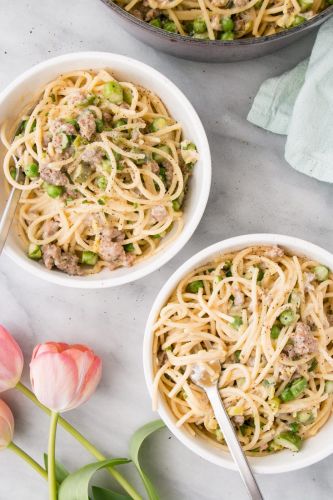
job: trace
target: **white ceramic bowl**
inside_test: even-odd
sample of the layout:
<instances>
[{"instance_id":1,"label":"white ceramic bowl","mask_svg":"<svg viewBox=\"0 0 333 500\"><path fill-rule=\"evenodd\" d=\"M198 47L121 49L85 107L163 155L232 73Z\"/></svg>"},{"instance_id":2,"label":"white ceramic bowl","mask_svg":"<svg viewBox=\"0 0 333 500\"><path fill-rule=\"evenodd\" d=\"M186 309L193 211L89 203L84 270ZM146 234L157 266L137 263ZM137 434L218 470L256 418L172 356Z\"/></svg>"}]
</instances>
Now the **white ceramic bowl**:
<instances>
[{"instance_id":1,"label":"white ceramic bowl","mask_svg":"<svg viewBox=\"0 0 333 500\"><path fill-rule=\"evenodd\" d=\"M121 268L114 271L104 270L99 274L83 277L72 277L55 270L49 271L42 264L28 259L21 243L14 230L12 230L5 249L6 254L24 269L45 280L62 285L80 288L94 288L111 287L134 281L158 269L178 253L190 238L199 223L204 211L209 195L211 179L211 162L208 141L202 123L193 107L181 91L168 79L150 66L124 56L105 52L82 52L69 54L50 59L35 66L21 75L0 94L0 124L7 120L11 123L19 118L22 109L36 100L43 86L60 74L72 70L110 68L117 77L139 84L153 91L162 99L172 116L182 124L185 136L196 144L200 155L200 159L195 167L189 190L187 194L184 217L185 221L184 228L179 237L163 250L145 261L130 268ZM0 172L0 214L3 208L5 197L4 173ZM4 154L4 148L0 146L0 164Z\"/></svg>"},{"instance_id":2,"label":"white ceramic bowl","mask_svg":"<svg viewBox=\"0 0 333 500\"><path fill-rule=\"evenodd\" d=\"M147 322L144 341L143 358L145 377L150 394L152 395L153 376L152 355L152 344L153 340L152 327L160 311L179 282L192 270L218 256L228 252L240 250L252 245L279 245L297 255L309 257L333 269L333 255L318 246L297 238L287 236L271 234L253 234L240 236L225 240L208 247L196 254L181 266L168 280L160 291L153 305ZM331 418L315 437L305 441L303 448L298 454L286 450L266 457L249 457L250 462L255 472L266 474L281 473L299 469L317 462L333 453L333 418ZM236 470L235 466L229 453L221 451L200 438L191 436L181 428L177 428L175 424L175 418L164 400L160 396L158 406L158 411L162 419L176 437L185 445L195 453L213 463L226 468Z\"/></svg>"}]
</instances>

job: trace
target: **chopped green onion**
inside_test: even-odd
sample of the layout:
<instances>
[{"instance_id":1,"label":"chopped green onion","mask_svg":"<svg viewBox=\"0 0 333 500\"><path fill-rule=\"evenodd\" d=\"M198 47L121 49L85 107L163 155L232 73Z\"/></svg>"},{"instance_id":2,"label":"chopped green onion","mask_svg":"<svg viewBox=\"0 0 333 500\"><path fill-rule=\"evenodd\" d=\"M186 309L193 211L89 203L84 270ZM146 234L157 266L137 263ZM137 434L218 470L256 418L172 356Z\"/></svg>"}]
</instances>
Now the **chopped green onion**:
<instances>
[{"instance_id":1,"label":"chopped green onion","mask_svg":"<svg viewBox=\"0 0 333 500\"><path fill-rule=\"evenodd\" d=\"M274 397L268 401L268 403L273 412L277 412L280 406L280 399L278 397Z\"/></svg>"},{"instance_id":2,"label":"chopped green onion","mask_svg":"<svg viewBox=\"0 0 333 500\"><path fill-rule=\"evenodd\" d=\"M299 423L297 422L292 422L289 426L290 431L294 433L297 433L299 429Z\"/></svg>"},{"instance_id":3,"label":"chopped green onion","mask_svg":"<svg viewBox=\"0 0 333 500\"><path fill-rule=\"evenodd\" d=\"M287 309L281 313L279 317L279 319L282 324L282 325L287 326L294 322L295 320L295 315L292 309Z\"/></svg>"},{"instance_id":4,"label":"chopped green onion","mask_svg":"<svg viewBox=\"0 0 333 500\"><path fill-rule=\"evenodd\" d=\"M258 273L257 278L257 282L261 282L263 278L265 273L264 272L260 267Z\"/></svg>"},{"instance_id":5,"label":"chopped green onion","mask_svg":"<svg viewBox=\"0 0 333 500\"><path fill-rule=\"evenodd\" d=\"M123 90L121 86L118 82L114 80L115 81L111 81L104 84L103 92L105 97L111 102L118 105L122 103L123 101Z\"/></svg>"},{"instance_id":6,"label":"chopped green onion","mask_svg":"<svg viewBox=\"0 0 333 500\"><path fill-rule=\"evenodd\" d=\"M315 370L315 369L318 365L318 360L315 358L314 357L311 361L310 365L308 369L308 372L311 372Z\"/></svg>"},{"instance_id":7,"label":"chopped green onion","mask_svg":"<svg viewBox=\"0 0 333 500\"><path fill-rule=\"evenodd\" d=\"M296 379L283 390L280 396L283 401L286 402L290 401L295 399L303 393L306 388L307 388L308 384L307 380L303 377L299 377L301 378Z\"/></svg>"},{"instance_id":8,"label":"chopped green onion","mask_svg":"<svg viewBox=\"0 0 333 500\"><path fill-rule=\"evenodd\" d=\"M326 380L325 383L325 393L332 394L333 392L333 381L329 380Z\"/></svg>"},{"instance_id":9,"label":"chopped green onion","mask_svg":"<svg viewBox=\"0 0 333 500\"><path fill-rule=\"evenodd\" d=\"M241 350L236 350L234 353L235 360L238 364L240 361Z\"/></svg>"},{"instance_id":10,"label":"chopped green onion","mask_svg":"<svg viewBox=\"0 0 333 500\"><path fill-rule=\"evenodd\" d=\"M239 328L243 323L242 318L240 316L236 315L234 317L233 315L233 320L231 324L231 326L235 329L239 329Z\"/></svg>"},{"instance_id":11,"label":"chopped green onion","mask_svg":"<svg viewBox=\"0 0 333 500\"><path fill-rule=\"evenodd\" d=\"M28 251L28 257L31 259L36 260L40 260L42 256L42 254L41 247L35 244L31 243L29 246Z\"/></svg>"},{"instance_id":12,"label":"chopped green onion","mask_svg":"<svg viewBox=\"0 0 333 500\"><path fill-rule=\"evenodd\" d=\"M105 205L106 203L104 198L99 198L97 201L99 205Z\"/></svg>"},{"instance_id":13,"label":"chopped green onion","mask_svg":"<svg viewBox=\"0 0 333 500\"><path fill-rule=\"evenodd\" d=\"M17 172L16 168L14 167L10 169L10 174L13 179L16 180Z\"/></svg>"},{"instance_id":14,"label":"chopped green onion","mask_svg":"<svg viewBox=\"0 0 333 500\"><path fill-rule=\"evenodd\" d=\"M124 119L120 119L118 120L114 123L114 127L117 128L122 126L127 125L127 121Z\"/></svg>"},{"instance_id":15,"label":"chopped green onion","mask_svg":"<svg viewBox=\"0 0 333 500\"><path fill-rule=\"evenodd\" d=\"M204 288L204 284L202 280L197 280L188 284L186 288L186 291L190 293L198 293L198 292L200 288Z\"/></svg>"},{"instance_id":16,"label":"chopped green onion","mask_svg":"<svg viewBox=\"0 0 333 500\"><path fill-rule=\"evenodd\" d=\"M95 252L89 251L83 251L81 257L81 263L83 264L90 265L94 266L97 262L98 260L98 256Z\"/></svg>"},{"instance_id":17,"label":"chopped green onion","mask_svg":"<svg viewBox=\"0 0 333 500\"><path fill-rule=\"evenodd\" d=\"M105 190L107 186L107 181L106 177L102 176L98 178L97 177L96 183L99 188L104 191L106 191Z\"/></svg>"},{"instance_id":18,"label":"chopped green onion","mask_svg":"<svg viewBox=\"0 0 333 500\"><path fill-rule=\"evenodd\" d=\"M96 126L96 130L99 134L100 133L104 130L104 121L101 119L97 119L95 120Z\"/></svg>"},{"instance_id":19,"label":"chopped green onion","mask_svg":"<svg viewBox=\"0 0 333 500\"><path fill-rule=\"evenodd\" d=\"M167 125L167 121L162 117L157 117L159 118L155 118L151 124L150 129L151 127L152 132L156 132L166 127Z\"/></svg>"},{"instance_id":20,"label":"chopped green onion","mask_svg":"<svg viewBox=\"0 0 333 500\"><path fill-rule=\"evenodd\" d=\"M166 160L166 158L155 152L154 152L152 156L154 160L158 163L161 163ZM166 145L161 145L156 147L156 149L158 149L169 155L171 154L171 152L170 148Z\"/></svg>"},{"instance_id":21,"label":"chopped green onion","mask_svg":"<svg viewBox=\"0 0 333 500\"><path fill-rule=\"evenodd\" d=\"M127 87L123 88L123 98L126 103L130 105L132 102L132 100L133 98L131 89Z\"/></svg>"},{"instance_id":22,"label":"chopped green onion","mask_svg":"<svg viewBox=\"0 0 333 500\"><path fill-rule=\"evenodd\" d=\"M296 421L303 425L308 425L314 421L314 416L312 412L310 411L300 411L296 413Z\"/></svg>"},{"instance_id":23,"label":"chopped green onion","mask_svg":"<svg viewBox=\"0 0 333 500\"><path fill-rule=\"evenodd\" d=\"M319 265L314 268L314 273L317 280L321 282L327 280L329 275L329 270L327 267L320 265Z\"/></svg>"},{"instance_id":24,"label":"chopped green onion","mask_svg":"<svg viewBox=\"0 0 333 500\"><path fill-rule=\"evenodd\" d=\"M296 452L300 450L302 444L302 440L300 436L298 434L294 433L291 431L287 431L280 433L274 440L275 444L279 445L292 451Z\"/></svg>"},{"instance_id":25,"label":"chopped green onion","mask_svg":"<svg viewBox=\"0 0 333 500\"><path fill-rule=\"evenodd\" d=\"M33 178L38 177L39 173L39 169L37 164L35 163L31 163L24 168L25 175L30 178Z\"/></svg>"}]
</instances>

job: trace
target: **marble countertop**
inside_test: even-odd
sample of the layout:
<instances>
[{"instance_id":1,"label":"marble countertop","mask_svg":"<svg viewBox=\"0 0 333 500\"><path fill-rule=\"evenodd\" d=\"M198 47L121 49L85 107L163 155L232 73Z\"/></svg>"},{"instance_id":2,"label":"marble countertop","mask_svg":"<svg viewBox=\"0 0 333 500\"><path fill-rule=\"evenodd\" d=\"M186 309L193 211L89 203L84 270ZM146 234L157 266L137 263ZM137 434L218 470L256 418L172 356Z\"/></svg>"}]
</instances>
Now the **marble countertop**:
<instances>
[{"instance_id":1,"label":"marble countertop","mask_svg":"<svg viewBox=\"0 0 333 500\"><path fill-rule=\"evenodd\" d=\"M265 78L278 74L294 65L309 54L315 35L310 35L284 50L263 58L241 63L212 65L181 60L157 52L152 48L144 46L118 27L109 10L98 0L42 0L12 0L0 2L0 89L32 65L53 56L73 51L94 50L113 51L139 59L162 71L178 85L194 104L206 128L212 151L213 165L212 191L206 212L196 233L179 255L152 276L117 289L82 291L52 286L25 273L4 256L0 262L0 321L10 329L22 345L28 362L33 346L40 341L51 340L88 343L103 357L104 370L102 383L91 401L79 409L68 414L68 418L104 452L120 456L126 455L129 436L139 426L156 417L152 411L144 380L141 357L144 324L154 297L166 279L182 262L207 245L228 237L251 232L279 232L304 238L333 251L332 226L332 187L297 173L283 159L285 138L267 133L246 122L245 118L258 87ZM162 500L202 500L225 499L245 500L246 496L237 474L205 462L185 448L165 429L152 437L144 447L144 465L156 484ZM333 478L333 456L307 469L279 476L261 476L259 481L266 500L311 500L332 498ZM43 500L47 498L47 488L41 479L9 452L1 452L0 457L0 499ZM48 419L17 394L10 392L3 396L16 414L16 442L39 459L47 446ZM58 456L71 470L91 459L73 440L59 429ZM107 477L101 476L101 481L107 484Z\"/></svg>"}]
</instances>

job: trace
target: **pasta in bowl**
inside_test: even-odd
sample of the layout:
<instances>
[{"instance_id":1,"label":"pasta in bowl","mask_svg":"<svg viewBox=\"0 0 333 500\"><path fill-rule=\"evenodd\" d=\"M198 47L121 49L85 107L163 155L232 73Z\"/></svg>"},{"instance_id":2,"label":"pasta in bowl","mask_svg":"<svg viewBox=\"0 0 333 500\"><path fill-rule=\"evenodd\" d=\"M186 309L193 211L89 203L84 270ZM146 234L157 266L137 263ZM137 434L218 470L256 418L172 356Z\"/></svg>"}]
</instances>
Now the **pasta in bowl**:
<instances>
[{"instance_id":1,"label":"pasta in bowl","mask_svg":"<svg viewBox=\"0 0 333 500\"><path fill-rule=\"evenodd\" d=\"M322 458L332 451L331 446L326 444L333 427L330 419L333 401L333 363L332 359L333 317L333 294L332 255L318 248L294 238L266 235L251 235L228 240L212 246L192 258L172 277L158 296L148 321L144 353L146 378L153 398L153 403L173 432L194 451L217 464L233 468L223 438L223 433L218 426L206 396L190 379L193 364L200 364L209 369L210 363L219 361L222 368L219 384L220 392L234 425L241 444L258 472L281 472L302 467Z\"/></svg>"},{"instance_id":2,"label":"pasta in bowl","mask_svg":"<svg viewBox=\"0 0 333 500\"><path fill-rule=\"evenodd\" d=\"M4 171L7 182L22 192L18 210L16 231L32 263L53 273L57 282L80 286L84 281L89 286L114 285L133 280L147 273L153 264L158 267L172 256L193 231L207 200L210 183L210 159L207 140L197 115L184 96L164 77L147 66L124 57L101 53L63 56L44 64L53 71L44 71L44 86L39 84L37 98L27 103L26 110L16 119L3 120L1 136ZM200 198L199 207L195 206L193 195ZM203 173L205 177L202 186L198 181ZM203 146L204 158L199 157Z\"/></svg>"}]
</instances>

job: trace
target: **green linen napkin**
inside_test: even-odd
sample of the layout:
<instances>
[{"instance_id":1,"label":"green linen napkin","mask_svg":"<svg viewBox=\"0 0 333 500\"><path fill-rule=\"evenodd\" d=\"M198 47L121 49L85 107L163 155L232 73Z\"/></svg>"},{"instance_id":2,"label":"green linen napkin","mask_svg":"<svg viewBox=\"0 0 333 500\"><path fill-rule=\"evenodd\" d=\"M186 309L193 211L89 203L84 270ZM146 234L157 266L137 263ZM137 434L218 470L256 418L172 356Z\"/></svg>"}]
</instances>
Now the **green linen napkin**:
<instances>
[{"instance_id":1,"label":"green linen napkin","mask_svg":"<svg viewBox=\"0 0 333 500\"><path fill-rule=\"evenodd\" d=\"M300 63L293 69L278 77L269 79L263 83L254 101L247 118L253 124L275 133L287 135L285 150L285 158L292 167L305 174L316 178L320 180L333 183L333 16L319 30L310 58Z\"/></svg>"}]
</instances>

